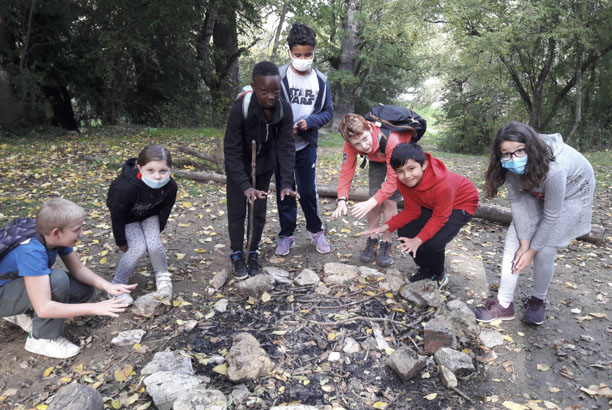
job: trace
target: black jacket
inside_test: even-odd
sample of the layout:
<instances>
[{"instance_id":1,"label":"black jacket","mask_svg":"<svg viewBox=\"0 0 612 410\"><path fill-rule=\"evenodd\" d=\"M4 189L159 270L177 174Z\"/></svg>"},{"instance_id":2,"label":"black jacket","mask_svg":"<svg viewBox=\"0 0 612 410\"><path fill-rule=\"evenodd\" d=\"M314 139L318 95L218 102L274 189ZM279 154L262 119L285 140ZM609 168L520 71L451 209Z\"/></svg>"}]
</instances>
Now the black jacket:
<instances>
[{"instance_id":1,"label":"black jacket","mask_svg":"<svg viewBox=\"0 0 612 410\"><path fill-rule=\"evenodd\" d=\"M177 190L177 184L172 178L163 188L153 189L149 187L137 177L139 171L136 167L136 157L126 161L120 175L111 183L106 202L111 214L113 234L117 245L122 246L127 244L125 233L125 225L130 223L139 222L155 215L159 216L160 231L164 229L176 198Z\"/></svg>"},{"instance_id":2,"label":"black jacket","mask_svg":"<svg viewBox=\"0 0 612 410\"><path fill-rule=\"evenodd\" d=\"M224 157L226 174L243 192L251 187L250 177L251 173L251 157L252 139L256 141L257 150L256 161L256 174L260 175L274 171L278 160L280 167L280 184L277 180L277 189L291 188L292 184L295 161L295 141L292 133L293 119L291 108L289 104L279 99L273 113L272 119L268 121L259 103L255 94L252 94L246 119L242 110L242 97L236 100L231 108L224 139ZM280 104L283 104L282 118Z\"/></svg>"}]
</instances>

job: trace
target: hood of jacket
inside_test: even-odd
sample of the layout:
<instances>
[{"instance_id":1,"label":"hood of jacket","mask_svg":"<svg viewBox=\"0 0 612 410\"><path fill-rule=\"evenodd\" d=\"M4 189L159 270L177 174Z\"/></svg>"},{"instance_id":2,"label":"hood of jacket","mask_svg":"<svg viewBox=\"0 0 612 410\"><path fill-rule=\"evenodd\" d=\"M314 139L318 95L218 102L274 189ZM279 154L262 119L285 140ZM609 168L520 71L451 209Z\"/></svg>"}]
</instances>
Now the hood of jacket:
<instances>
[{"instance_id":1,"label":"hood of jacket","mask_svg":"<svg viewBox=\"0 0 612 410\"><path fill-rule=\"evenodd\" d=\"M137 177L139 171L136 166L137 158L129 158L124 164L120 175L134 185L138 186L143 183Z\"/></svg>"},{"instance_id":2,"label":"hood of jacket","mask_svg":"<svg viewBox=\"0 0 612 410\"><path fill-rule=\"evenodd\" d=\"M413 189L420 192L426 191L430 189L439 182L445 179L447 175L448 171L444 163L440 160L431 156L429 153L425 153L427 161L427 166L424 172L421 180Z\"/></svg>"},{"instance_id":3,"label":"hood of jacket","mask_svg":"<svg viewBox=\"0 0 612 410\"><path fill-rule=\"evenodd\" d=\"M557 133L553 134L539 134L539 137L549 146L554 157L558 157L562 150L563 150L564 144L561 134Z\"/></svg>"}]
</instances>

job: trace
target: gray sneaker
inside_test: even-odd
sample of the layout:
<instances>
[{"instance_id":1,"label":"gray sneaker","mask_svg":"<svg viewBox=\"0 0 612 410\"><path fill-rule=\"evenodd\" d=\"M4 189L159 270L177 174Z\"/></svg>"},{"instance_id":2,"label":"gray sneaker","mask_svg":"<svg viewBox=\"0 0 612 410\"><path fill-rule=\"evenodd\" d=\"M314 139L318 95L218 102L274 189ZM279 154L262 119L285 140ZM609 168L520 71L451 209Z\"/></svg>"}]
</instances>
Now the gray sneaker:
<instances>
[{"instance_id":1,"label":"gray sneaker","mask_svg":"<svg viewBox=\"0 0 612 410\"><path fill-rule=\"evenodd\" d=\"M280 256L284 256L288 255L290 251L295 245L294 237L292 236L280 236L278 242L277 248L276 249L275 254Z\"/></svg>"},{"instance_id":2,"label":"gray sneaker","mask_svg":"<svg viewBox=\"0 0 612 410\"><path fill-rule=\"evenodd\" d=\"M329 253L331 251L331 247L324 234L324 231L320 231L314 234L311 233L311 238L316 247L316 250L318 253L325 254Z\"/></svg>"}]
</instances>

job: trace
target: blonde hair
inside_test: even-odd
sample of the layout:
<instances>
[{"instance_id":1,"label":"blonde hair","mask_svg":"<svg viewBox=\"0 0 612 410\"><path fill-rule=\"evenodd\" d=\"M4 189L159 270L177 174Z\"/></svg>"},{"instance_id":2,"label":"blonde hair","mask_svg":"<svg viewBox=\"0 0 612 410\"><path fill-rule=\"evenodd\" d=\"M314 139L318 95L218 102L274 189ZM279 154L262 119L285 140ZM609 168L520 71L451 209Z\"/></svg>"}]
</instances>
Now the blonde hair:
<instances>
[{"instance_id":1,"label":"blonde hair","mask_svg":"<svg viewBox=\"0 0 612 410\"><path fill-rule=\"evenodd\" d=\"M72 202L63 198L54 198L45 202L37 213L36 220L36 229L39 233L44 235L48 234L55 228L62 230L78 222L84 221L85 217L85 212L83 208Z\"/></svg>"},{"instance_id":2,"label":"blonde hair","mask_svg":"<svg viewBox=\"0 0 612 410\"><path fill-rule=\"evenodd\" d=\"M345 141L353 138L362 136L362 134L370 129L368 123L363 116L356 114L351 113L345 115L338 127L339 132Z\"/></svg>"}]
</instances>

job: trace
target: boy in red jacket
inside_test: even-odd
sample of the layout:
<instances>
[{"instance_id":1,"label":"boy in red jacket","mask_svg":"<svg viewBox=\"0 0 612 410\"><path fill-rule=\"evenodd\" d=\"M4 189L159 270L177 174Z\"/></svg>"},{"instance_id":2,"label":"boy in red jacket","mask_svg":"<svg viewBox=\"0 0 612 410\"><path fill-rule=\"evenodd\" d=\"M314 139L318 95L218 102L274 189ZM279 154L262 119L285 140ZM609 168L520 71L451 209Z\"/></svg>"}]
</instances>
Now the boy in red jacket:
<instances>
[{"instance_id":1,"label":"boy in red jacket","mask_svg":"<svg viewBox=\"0 0 612 410\"><path fill-rule=\"evenodd\" d=\"M417 144L398 144L392 153L390 163L397 175L398 187L404 199L404 209L382 226L365 232L364 234L398 231L398 239L401 243L398 247L404 252L412 255L419 269L409 280L413 282L426 279L436 280L440 288L448 284L448 278L444 271L445 247L456 235L463 226L469 222L478 206L479 194L470 180L447 170L443 162L427 153Z\"/></svg>"},{"instance_id":2,"label":"boy in red jacket","mask_svg":"<svg viewBox=\"0 0 612 410\"><path fill-rule=\"evenodd\" d=\"M345 141L343 149L343 161L340 172L337 193L338 197L337 207L332 216L334 218L347 214L347 201L351 183L356 169L358 155L367 155L369 162L369 192L370 198L353 206L352 211L354 217L361 218L367 215L368 229L380 228L381 216L383 224L397 214L397 202L400 198L397 188L395 173L389 163L394 147L401 143L409 143L413 135L413 131L391 132L382 153L379 148L381 138L386 138L378 126L365 120L363 116L353 113L345 115L339 126L339 131ZM376 256L377 247L380 251L376 262L380 267L389 267L393 262L392 233L387 231L383 234L381 243L373 232L367 240L366 248L360 253L360 261L365 262L372 262Z\"/></svg>"}]
</instances>

